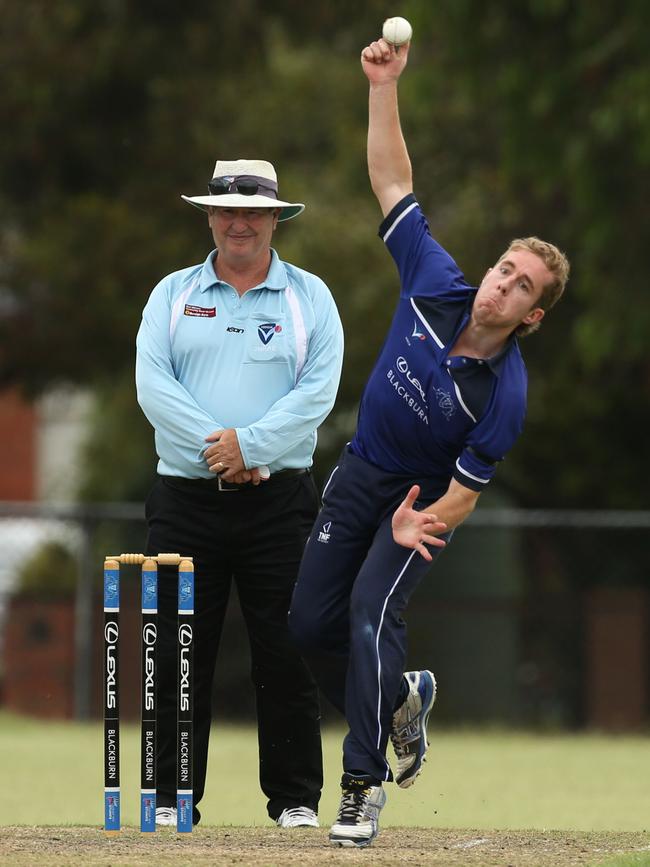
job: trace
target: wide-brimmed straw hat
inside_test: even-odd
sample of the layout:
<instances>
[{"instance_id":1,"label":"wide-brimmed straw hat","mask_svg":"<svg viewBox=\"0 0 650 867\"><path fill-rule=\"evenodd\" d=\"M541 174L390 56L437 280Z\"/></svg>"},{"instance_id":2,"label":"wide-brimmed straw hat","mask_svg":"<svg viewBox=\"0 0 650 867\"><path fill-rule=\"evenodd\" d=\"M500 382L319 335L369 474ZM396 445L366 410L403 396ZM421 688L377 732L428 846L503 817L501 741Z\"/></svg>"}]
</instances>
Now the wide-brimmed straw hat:
<instances>
[{"instance_id":1,"label":"wide-brimmed straw hat","mask_svg":"<svg viewBox=\"0 0 650 867\"><path fill-rule=\"evenodd\" d=\"M209 207L250 208L281 208L278 221L284 221L299 215L304 209L304 204L284 202L278 198L278 189L277 176L273 165L268 161L239 159L228 161L220 160L216 162L212 180L208 183L209 194L201 196L181 196L185 201L203 210Z\"/></svg>"}]
</instances>

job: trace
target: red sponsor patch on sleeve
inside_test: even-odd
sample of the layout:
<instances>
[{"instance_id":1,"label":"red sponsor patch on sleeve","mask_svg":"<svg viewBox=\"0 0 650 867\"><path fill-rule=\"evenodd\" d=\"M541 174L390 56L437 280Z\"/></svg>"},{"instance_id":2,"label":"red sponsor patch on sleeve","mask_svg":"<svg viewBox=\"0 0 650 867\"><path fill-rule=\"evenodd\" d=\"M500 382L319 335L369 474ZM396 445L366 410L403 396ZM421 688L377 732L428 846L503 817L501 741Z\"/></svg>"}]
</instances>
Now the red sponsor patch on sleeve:
<instances>
[{"instance_id":1,"label":"red sponsor patch on sleeve","mask_svg":"<svg viewBox=\"0 0 650 867\"><path fill-rule=\"evenodd\" d=\"M216 316L216 307L209 308L186 304L184 308L184 315L189 316L194 316L198 317L211 318Z\"/></svg>"}]
</instances>

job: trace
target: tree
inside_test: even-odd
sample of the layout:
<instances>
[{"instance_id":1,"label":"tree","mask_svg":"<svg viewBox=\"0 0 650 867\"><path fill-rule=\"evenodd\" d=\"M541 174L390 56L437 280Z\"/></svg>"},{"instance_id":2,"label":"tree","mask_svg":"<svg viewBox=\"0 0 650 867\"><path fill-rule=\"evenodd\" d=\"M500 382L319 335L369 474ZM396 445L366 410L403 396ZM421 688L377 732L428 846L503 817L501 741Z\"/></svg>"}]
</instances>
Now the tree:
<instances>
[{"instance_id":1,"label":"tree","mask_svg":"<svg viewBox=\"0 0 650 867\"><path fill-rule=\"evenodd\" d=\"M283 195L309 204L304 216L276 236L281 255L323 276L337 299L346 331L346 361L337 407L323 429L321 461L328 462L350 434L361 390L392 313L397 273L374 233L380 215L368 186L365 162L366 84L358 68L358 49L378 33L384 9L378 2L359 3L352 21L340 2L307 6L251 0L226 7L201 0L184 7L160 0L152 5L106 0L90 6L77 0L5 2L0 62L6 73L0 111L5 134L0 141L0 384L17 383L33 394L60 380L95 385L127 414L114 436L128 436L137 407L117 395L130 388L134 337L148 292L165 273L204 259L211 240L198 212L191 214L178 193L203 190L215 157L266 155L278 166ZM650 370L645 349L650 313L645 296L650 137L650 63L645 46L650 10L644 2L583 4L570 0L412 0L402 11L414 24L415 41L401 89L401 113L415 172L416 191L436 234L475 282L512 237L532 233L552 239L568 252L574 269L566 296L545 322L541 333L523 342L531 380L528 429L498 473L498 483L525 505L645 506L648 500L637 467L646 463Z\"/></svg>"}]
</instances>

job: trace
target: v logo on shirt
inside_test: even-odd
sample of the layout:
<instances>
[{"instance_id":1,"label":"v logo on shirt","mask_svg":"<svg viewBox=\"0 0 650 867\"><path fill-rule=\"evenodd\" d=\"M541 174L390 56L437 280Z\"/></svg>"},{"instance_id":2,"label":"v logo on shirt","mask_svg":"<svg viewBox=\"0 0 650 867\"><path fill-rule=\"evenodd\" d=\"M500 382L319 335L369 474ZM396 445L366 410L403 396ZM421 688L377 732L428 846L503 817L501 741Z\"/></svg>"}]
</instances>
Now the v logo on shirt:
<instances>
[{"instance_id":1,"label":"v logo on shirt","mask_svg":"<svg viewBox=\"0 0 650 867\"><path fill-rule=\"evenodd\" d=\"M277 327L275 323L266 323L258 326L258 334L261 341L264 345L268 344L272 338L275 332Z\"/></svg>"}]
</instances>

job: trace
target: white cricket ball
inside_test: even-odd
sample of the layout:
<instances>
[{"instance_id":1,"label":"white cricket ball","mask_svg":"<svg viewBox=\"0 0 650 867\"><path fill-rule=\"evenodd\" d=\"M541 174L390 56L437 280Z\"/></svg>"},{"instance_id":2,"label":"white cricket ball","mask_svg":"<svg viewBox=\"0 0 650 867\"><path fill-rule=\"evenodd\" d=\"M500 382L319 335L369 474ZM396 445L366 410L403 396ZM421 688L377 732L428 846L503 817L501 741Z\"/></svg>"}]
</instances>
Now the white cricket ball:
<instances>
[{"instance_id":1,"label":"white cricket ball","mask_svg":"<svg viewBox=\"0 0 650 867\"><path fill-rule=\"evenodd\" d=\"M268 466L264 465L258 467L260 478L266 480L270 479L270 471Z\"/></svg>"},{"instance_id":2,"label":"white cricket ball","mask_svg":"<svg viewBox=\"0 0 650 867\"><path fill-rule=\"evenodd\" d=\"M409 22L404 18L399 16L386 19L383 25L382 35L385 41L396 46L400 46L410 41L412 34L412 28Z\"/></svg>"}]
</instances>

